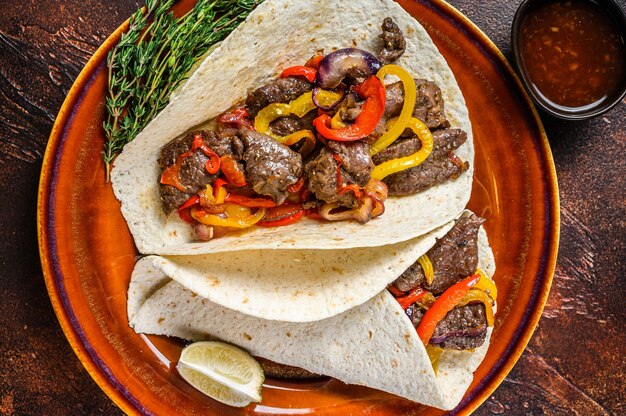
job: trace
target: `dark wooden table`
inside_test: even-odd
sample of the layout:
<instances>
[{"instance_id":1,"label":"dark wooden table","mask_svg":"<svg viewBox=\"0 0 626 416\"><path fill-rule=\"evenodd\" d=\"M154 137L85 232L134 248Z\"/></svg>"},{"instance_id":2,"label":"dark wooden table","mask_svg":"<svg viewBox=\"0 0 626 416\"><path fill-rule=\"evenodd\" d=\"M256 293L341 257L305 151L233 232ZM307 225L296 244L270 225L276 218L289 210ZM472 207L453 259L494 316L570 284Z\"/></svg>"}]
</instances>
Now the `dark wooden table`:
<instances>
[{"instance_id":1,"label":"dark wooden table","mask_svg":"<svg viewBox=\"0 0 626 416\"><path fill-rule=\"evenodd\" d=\"M36 232L36 197L41 163L52 124L66 94L80 70L103 40L141 4L135 0L68 0L61 2L46 0L23 0L18 2L4 2L0 20L0 233L0 294L0 414L120 414L120 410L104 395L80 364L61 331L48 298L39 261ZM626 315L625 311L626 197L626 103L621 103L605 116L586 122L565 122L543 116L558 172L561 202L561 245L553 287L540 324L525 352L511 373L488 401L476 413L480 415L495 414L578 414L583 415L626 414ZM450 1L479 26L507 56L511 56L509 34L512 19L519 0L454 0Z\"/></svg>"}]
</instances>

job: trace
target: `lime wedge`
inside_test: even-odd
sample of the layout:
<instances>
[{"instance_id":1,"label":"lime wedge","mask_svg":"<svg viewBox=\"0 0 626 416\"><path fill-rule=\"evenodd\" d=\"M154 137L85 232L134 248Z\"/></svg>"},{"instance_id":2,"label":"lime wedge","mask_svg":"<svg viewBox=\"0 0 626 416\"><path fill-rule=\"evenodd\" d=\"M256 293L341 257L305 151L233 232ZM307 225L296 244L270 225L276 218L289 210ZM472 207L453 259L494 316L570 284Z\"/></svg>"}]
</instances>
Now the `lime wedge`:
<instances>
[{"instance_id":1,"label":"lime wedge","mask_svg":"<svg viewBox=\"0 0 626 416\"><path fill-rule=\"evenodd\" d=\"M227 405L238 407L243 407L252 402L260 402L262 385L264 380L264 373L259 363L246 352L232 345L221 342L208 341L193 343L183 349L177 366L177 370L183 378L194 387L210 397Z\"/></svg>"}]
</instances>

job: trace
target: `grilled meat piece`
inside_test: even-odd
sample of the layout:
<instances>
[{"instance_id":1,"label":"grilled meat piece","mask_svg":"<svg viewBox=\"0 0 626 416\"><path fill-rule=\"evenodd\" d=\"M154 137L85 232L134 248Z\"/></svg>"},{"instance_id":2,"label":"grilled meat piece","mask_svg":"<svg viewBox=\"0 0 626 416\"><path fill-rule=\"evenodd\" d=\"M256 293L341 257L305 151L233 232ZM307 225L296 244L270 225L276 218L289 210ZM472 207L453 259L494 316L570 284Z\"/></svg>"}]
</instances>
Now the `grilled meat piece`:
<instances>
[{"instance_id":1,"label":"grilled meat piece","mask_svg":"<svg viewBox=\"0 0 626 416\"><path fill-rule=\"evenodd\" d=\"M312 90L312 84L303 79L295 77L281 78L259 88L249 94L246 100L246 107L251 118L255 117L260 110L270 104L279 102L283 103L291 101L304 93Z\"/></svg>"},{"instance_id":2,"label":"grilled meat piece","mask_svg":"<svg viewBox=\"0 0 626 416\"><path fill-rule=\"evenodd\" d=\"M334 153L338 155L342 163L341 168L349 174L349 178L353 181L348 183L355 183L360 186L365 186L369 181L374 165L371 157L369 154L369 145L361 141L347 142L341 142L329 140L327 145Z\"/></svg>"},{"instance_id":3,"label":"grilled meat piece","mask_svg":"<svg viewBox=\"0 0 626 416\"><path fill-rule=\"evenodd\" d=\"M383 42L383 50L380 52L378 57L383 65L391 63L400 57L404 52L406 48L406 42L403 33L397 25L391 18L388 17L383 20L382 29L383 32L380 36Z\"/></svg>"},{"instance_id":4,"label":"grilled meat piece","mask_svg":"<svg viewBox=\"0 0 626 416\"><path fill-rule=\"evenodd\" d=\"M320 151L318 155L307 162L305 166L305 185L315 196L319 200L331 203L338 202L344 206L352 207L356 201L353 193L349 192L339 195L338 193L337 172L337 161L333 158L333 154L328 148L324 147ZM349 176L345 170L341 169L340 173L344 182Z\"/></svg>"},{"instance_id":5,"label":"grilled meat piece","mask_svg":"<svg viewBox=\"0 0 626 416\"><path fill-rule=\"evenodd\" d=\"M450 125L445 116L444 103L440 88L434 82L422 79L415 79L417 96L413 113L413 117L417 118L426 124L430 129L445 128L449 127ZM391 118L398 116L402 109L404 102L404 91L401 81L392 84L386 85L386 108L383 118L385 122Z\"/></svg>"},{"instance_id":6,"label":"grilled meat piece","mask_svg":"<svg viewBox=\"0 0 626 416\"><path fill-rule=\"evenodd\" d=\"M311 111L301 118L293 115L278 118L270 124L271 132L279 136L286 136L301 130L312 130L313 126L313 120L317 115L317 111Z\"/></svg>"},{"instance_id":7,"label":"grilled meat piece","mask_svg":"<svg viewBox=\"0 0 626 416\"><path fill-rule=\"evenodd\" d=\"M364 186L369 182L371 173L374 166L369 153L369 145L361 141L351 142L344 142L328 141L327 148L322 148L319 154L307 163L305 167L306 181L306 186L319 200L330 203L338 202L343 206L351 208L356 202L353 192L346 192L339 196L338 191L342 185L353 184ZM338 184L337 171L338 162L334 157L338 157L341 161L340 173L342 184Z\"/></svg>"},{"instance_id":8,"label":"grilled meat piece","mask_svg":"<svg viewBox=\"0 0 626 416\"><path fill-rule=\"evenodd\" d=\"M179 176L180 183L186 188L184 192L173 186L160 184L160 194L164 212L168 215L188 199L202 189L205 185L213 182L217 176L209 174L205 167L208 158L200 149L182 160ZM230 136L218 131L206 130L197 130L186 134L171 141L162 148L158 162L161 173L176 161L179 156L190 150L195 136L199 134L205 144L220 156L230 154L237 160L241 159L243 152L243 143L235 136Z\"/></svg>"},{"instance_id":9,"label":"grilled meat piece","mask_svg":"<svg viewBox=\"0 0 626 416\"><path fill-rule=\"evenodd\" d=\"M430 340L429 344L446 349L463 350L472 350L482 345L485 340L487 329L487 322L485 312L485 306L481 304L469 304L452 309L438 324L433 335ZM416 305L411 305L406 311L416 328L419 324L425 312Z\"/></svg>"},{"instance_id":10,"label":"grilled meat piece","mask_svg":"<svg viewBox=\"0 0 626 416\"><path fill-rule=\"evenodd\" d=\"M454 284L475 272L478 265L478 248L477 241L479 229L484 220L472 213L465 213L457 221L451 230L444 236L428 251L427 255L432 263L434 272L434 279L431 285L427 285L421 265L417 262L410 266L393 284L401 291L408 291L420 285L436 294L441 293Z\"/></svg>"},{"instance_id":11,"label":"grilled meat piece","mask_svg":"<svg viewBox=\"0 0 626 416\"><path fill-rule=\"evenodd\" d=\"M267 135L241 128L239 135L245 146L243 157L245 164L246 180L253 188L256 193L269 196L278 204L284 202L288 195L287 187L296 183L302 175L303 168L301 155L293 151L288 147L279 143Z\"/></svg>"},{"instance_id":12,"label":"grilled meat piece","mask_svg":"<svg viewBox=\"0 0 626 416\"><path fill-rule=\"evenodd\" d=\"M388 186L389 195L406 195L420 192L451 179L455 179L469 168L469 162L460 160L452 153L467 140L467 134L461 129L450 128L433 131L433 151L422 164L390 175L384 178L383 182ZM417 137L412 137L394 143L373 157L374 164L379 164L392 159L411 155L421 149L421 143Z\"/></svg>"}]
</instances>

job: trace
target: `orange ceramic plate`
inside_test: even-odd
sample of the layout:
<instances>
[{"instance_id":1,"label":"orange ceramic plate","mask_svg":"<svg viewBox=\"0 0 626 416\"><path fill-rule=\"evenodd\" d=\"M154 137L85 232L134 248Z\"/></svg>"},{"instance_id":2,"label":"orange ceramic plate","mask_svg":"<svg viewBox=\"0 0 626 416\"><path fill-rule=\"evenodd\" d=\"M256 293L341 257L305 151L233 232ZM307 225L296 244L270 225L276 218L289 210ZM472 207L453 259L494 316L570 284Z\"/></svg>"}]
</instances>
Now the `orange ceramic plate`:
<instances>
[{"instance_id":1,"label":"orange ceramic plate","mask_svg":"<svg viewBox=\"0 0 626 416\"><path fill-rule=\"evenodd\" d=\"M105 183L101 155L103 143L102 125L106 84L105 57L127 26L122 26L104 43L88 63L73 86L54 125L43 164L39 193L38 220L40 251L46 283L56 314L69 341L89 373L114 402L128 413L236 415L241 414L295 414L338 415L366 413L372 415L439 414L443 413L368 388L348 386L330 379L292 383L266 379L262 404L241 409L226 407L202 395L182 380L173 369L182 344L165 338L139 335L129 328L126 315L126 291L136 257L135 248L110 185ZM426 28L449 63L466 98L472 123L476 150L475 178L470 208L487 219L486 225L497 263L496 281L499 289L499 309L488 355L475 374L474 381L462 402L453 413L466 414L477 408L495 389L508 373L522 352L538 321L549 290L557 253L559 222L559 208L556 177L548 143L538 116L508 63L486 36L459 12L443 1L404 1L399 2Z\"/></svg>"}]
</instances>

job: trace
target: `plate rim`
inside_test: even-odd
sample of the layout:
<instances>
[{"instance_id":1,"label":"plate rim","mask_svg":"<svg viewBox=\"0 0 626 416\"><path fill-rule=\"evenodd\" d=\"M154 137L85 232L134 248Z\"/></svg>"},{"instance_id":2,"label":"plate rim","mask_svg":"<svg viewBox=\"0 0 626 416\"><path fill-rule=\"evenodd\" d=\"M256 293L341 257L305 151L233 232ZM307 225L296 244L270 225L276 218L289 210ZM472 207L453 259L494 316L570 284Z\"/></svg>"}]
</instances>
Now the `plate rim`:
<instances>
[{"instance_id":1,"label":"plate rim","mask_svg":"<svg viewBox=\"0 0 626 416\"><path fill-rule=\"evenodd\" d=\"M47 291L57 319L72 349L87 372L106 395L126 414L143 414L147 412L140 403L132 400L127 396L131 393L119 390L124 386L117 385L97 361L91 347L86 345L66 308L64 296L60 293L58 282L61 277L56 267L49 244L54 244L54 238L48 230L50 212L49 203L54 192L53 185L55 174L53 166L67 126L71 123L74 108L80 100L83 92L90 82L99 66L103 64L109 51L129 27L129 18L110 34L89 59L73 83L60 109L53 125L43 158L38 188L37 211L37 230L40 259ZM557 260L560 235L560 204L557 177L553 157L547 136L538 112L515 71L504 55L485 33L460 11L444 0L410 0L424 5L443 15L464 30L479 38L480 46L501 64L514 82L519 96L530 110L538 128L541 159L549 175L545 179L546 197L553 203L546 207L546 246L543 251L543 277L534 289L529 303L535 305L508 346L504 361L496 370L492 369L476 389L476 393L467 404L464 399L459 405L457 414L470 414L480 406L496 389L509 373L524 351L536 328L549 295Z\"/></svg>"}]
</instances>

